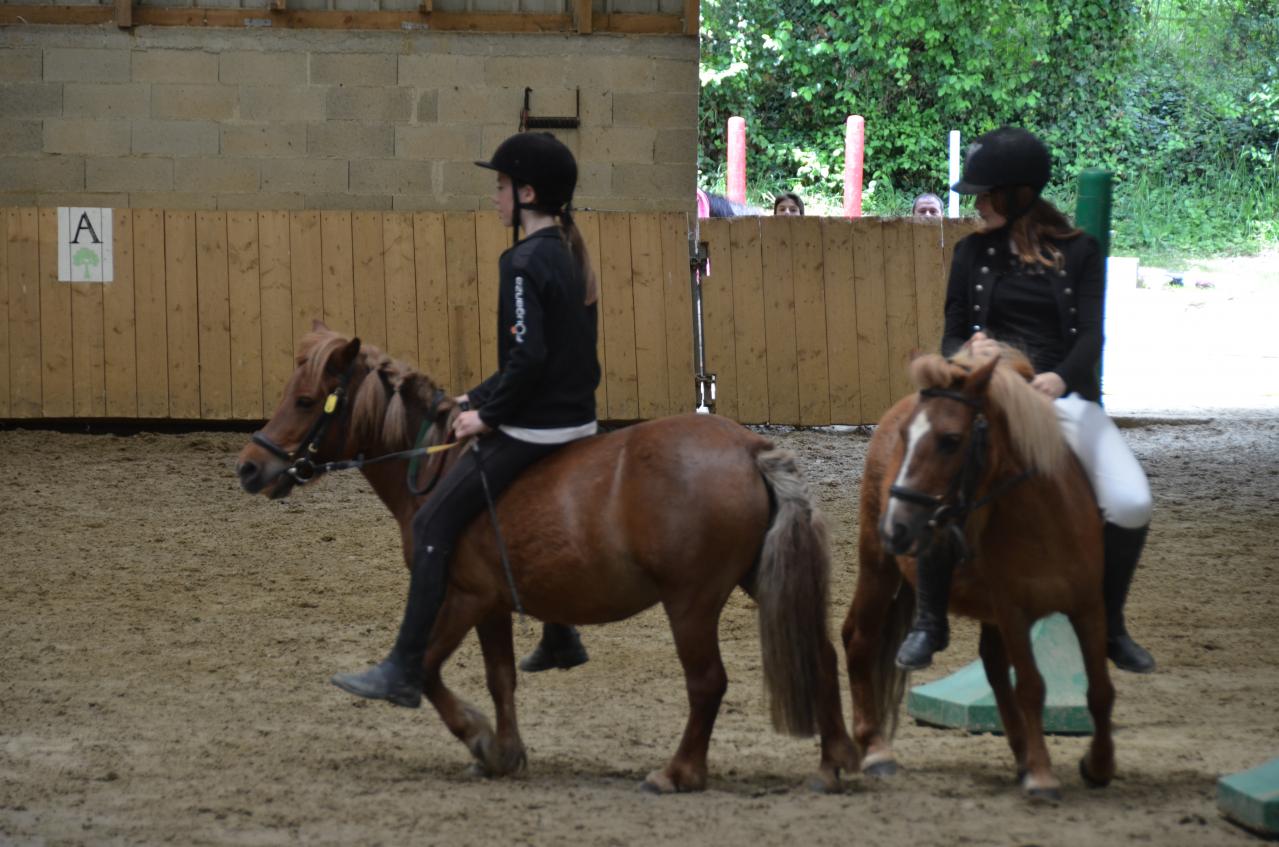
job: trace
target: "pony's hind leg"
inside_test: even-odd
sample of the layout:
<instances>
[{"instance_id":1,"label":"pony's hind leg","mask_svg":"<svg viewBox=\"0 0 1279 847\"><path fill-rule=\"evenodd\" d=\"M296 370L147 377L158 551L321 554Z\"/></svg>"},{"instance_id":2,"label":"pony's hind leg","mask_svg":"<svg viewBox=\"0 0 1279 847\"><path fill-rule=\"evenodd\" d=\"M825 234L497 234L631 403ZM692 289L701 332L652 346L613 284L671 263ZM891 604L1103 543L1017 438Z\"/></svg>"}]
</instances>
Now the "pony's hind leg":
<instances>
[{"instance_id":1,"label":"pony's hind leg","mask_svg":"<svg viewBox=\"0 0 1279 847\"><path fill-rule=\"evenodd\" d=\"M494 742L480 752L483 758L476 764L481 766L485 775L498 776L522 771L527 765L527 755L518 730L515 702L516 676L515 671L511 616L506 610L497 610L478 625L477 632L485 662L487 687L494 702L497 730Z\"/></svg>"},{"instance_id":2,"label":"pony's hind leg","mask_svg":"<svg viewBox=\"0 0 1279 847\"><path fill-rule=\"evenodd\" d=\"M810 782L810 788L822 792L837 792L841 790L840 771L853 772L858 768L859 760L856 747L848 733L842 712L837 656L822 623L821 650L818 684L818 701L817 718L821 741L821 760L819 771Z\"/></svg>"},{"instance_id":3,"label":"pony's hind leg","mask_svg":"<svg viewBox=\"0 0 1279 847\"><path fill-rule=\"evenodd\" d=\"M1025 725L1026 741L1025 774L1022 780L1023 791L1032 799L1060 800L1060 783L1052 773L1050 756L1044 739L1042 715L1047 687L1035 664L1030 636L1030 622L1020 609L1005 602L999 606L999 628L1009 659L1016 674L1015 698Z\"/></svg>"},{"instance_id":4,"label":"pony's hind leg","mask_svg":"<svg viewBox=\"0 0 1279 847\"><path fill-rule=\"evenodd\" d=\"M684 669L690 712L684 733L676 753L663 770L650 772L641 788L658 793L670 793L678 791L697 791L705 788L707 776L707 754L710 738L722 698L727 687L727 676L722 663L718 641L718 609L694 608L677 609L668 604L666 608L679 658Z\"/></svg>"},{"instance_id":5,"label":"pony's hind leg","mask_svg":"<svg viewBox=\"0 0 1279 847\"><path fill-rule=\"evenodd\" d=\"M1080 762L1080 773L1085 782L1091 787L1104 787L1113 779L1115 768L1111 716L1116 691L1110 679L1106 653L1106 622L1100 612L1091 615L1072 617L1071 621L1079 641L1088 682L1087 701L1094 726L1093 737L1087 754Z\"/></svg>"},{"instance_id":6,"label":"pony's hind leg","mask_svg":"<svg viewBox=\"0 0 1279 847\"><path fill-rule=\"evenodd\" d=\"M991 624L982 624L980 632L979 651L986 677L993 693L1007 740L1014 756L1019 781L1024 778L1026 771L1026 728L1019 708L1015 700L1009 672L1009 660L998 628Z\"/></svg>"}]
</instances>

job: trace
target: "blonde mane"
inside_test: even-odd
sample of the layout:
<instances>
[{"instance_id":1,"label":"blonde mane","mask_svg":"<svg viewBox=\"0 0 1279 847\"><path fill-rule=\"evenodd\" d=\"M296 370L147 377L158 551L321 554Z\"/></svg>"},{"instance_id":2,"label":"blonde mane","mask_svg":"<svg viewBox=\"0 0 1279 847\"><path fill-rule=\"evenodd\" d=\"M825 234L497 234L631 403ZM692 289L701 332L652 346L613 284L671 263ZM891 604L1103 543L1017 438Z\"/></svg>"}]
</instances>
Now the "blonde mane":
<instances>
[{"instance_id":1,"label":"blonde mane","mask_svg":"<svg viewBox=\"0 0 1279 847\"><path fill-rule=\"evenodd\" d=\"M417 434L408 429L408 409L414 408L428 409L433 396L439 387L435 382L406 363L395 360L374 346L362 344L359 353L360 362L369 370L351 401L351 434L355 443L376 446L387 452L412 447ZM348 344L350 340L331 330L318 328L302 339L298 356L298 366L303 369L302 378L304 384L317 385L321 383L326 365L334 354Z\"/></svg>"},{"instance_id":2,"label":"blonde mane","mask_svg":"<svg viewBox=\"0 0 1279 847\"><path fill-rule=\"evenodd\" d=\"M989 404L1006 419L1012 449L1026 469L1050 475L1059 470L1067 455L1067 449L1054 408L1048 399L1030 386L1029 381L1034 375L1033 368L1023 353L1007 345L1001 345L1001 354L986 391ZM911 376L919 388L959 388L972 371L988 363L990 359L974 357L967 347L948 360L938 355L922 356L911 364Z\"/></svg>"}]
</instances>

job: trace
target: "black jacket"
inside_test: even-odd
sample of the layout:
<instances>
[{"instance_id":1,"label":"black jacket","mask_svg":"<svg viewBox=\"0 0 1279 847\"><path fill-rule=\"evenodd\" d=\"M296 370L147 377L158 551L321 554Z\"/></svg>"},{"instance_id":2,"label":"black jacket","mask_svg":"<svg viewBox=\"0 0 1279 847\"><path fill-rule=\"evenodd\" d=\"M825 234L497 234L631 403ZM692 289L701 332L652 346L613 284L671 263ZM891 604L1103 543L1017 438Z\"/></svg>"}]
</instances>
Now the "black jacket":
<instances>
[{"instance_id":1,"label":"black jacket","mask_svg":"<svg viewBox=\"0 0 1279 847\"><path fill-rule=\"evenodd\" d=\"M1103 344L1104 258L1095 239L1085 234L1053 243L1065 256L1062 270L1047 270L1044 275L1051 285L1061 324L1061 338L1066 339L1067 351L1063 360L1050 369L1065 381L1067 393L1075 392L1087 400L1100 401L1098 369ZM945 328L942 343L942 355L952 356L975 332L986 330L993 292L1001 279L1013 273L1018 262L1011 252L1006 231L996 234L975 233L957 242L951 267L945 305Z\"/></svg>"},{"instance_id":2,"label":"black jacket","mask_svg":"<svg viewBox=\"0 0 1279 847\"><path fill-rule=\"evenodd\" d=\"M596 420L595 391L601 378L597 354L597 305L585 306L585 283L558 227L550 226L537 231L503 253L499 260L498 371L468 393L468 399L486 425L495 428L504 425L541 429L577 426Z\"/></svg>"}]
</instances>

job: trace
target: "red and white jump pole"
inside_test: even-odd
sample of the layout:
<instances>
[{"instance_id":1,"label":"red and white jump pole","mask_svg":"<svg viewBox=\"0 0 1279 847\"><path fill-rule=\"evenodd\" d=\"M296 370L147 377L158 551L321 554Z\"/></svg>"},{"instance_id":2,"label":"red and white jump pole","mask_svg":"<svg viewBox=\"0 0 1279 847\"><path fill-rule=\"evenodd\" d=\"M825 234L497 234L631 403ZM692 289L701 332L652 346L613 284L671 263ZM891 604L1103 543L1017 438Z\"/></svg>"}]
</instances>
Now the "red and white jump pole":
<instances>
[{"instance_id":1,"label":"red and white jump pole","mask_svg":"<svg viewBox=\"0 0 1279 847\"><path fill-rule=\"evenodd\" d=\"M746 204L746 127L744 117L734 116L728 119L727 145L728 161L726 192L729 201L739 204Z\"/></svg>"},{"instance_id":2,"label":"red and white jump pole","mask_svg":"<svg viewBox=\"0 0 1279 847\"><path fill-rule=\"evenodd\" d=\"M861 115L854 115L847 118L846 124L845 141L844 192L843 212L846 218L860 217L862 213L862 195L865 121Z\"/></svg>"}]
</instances>

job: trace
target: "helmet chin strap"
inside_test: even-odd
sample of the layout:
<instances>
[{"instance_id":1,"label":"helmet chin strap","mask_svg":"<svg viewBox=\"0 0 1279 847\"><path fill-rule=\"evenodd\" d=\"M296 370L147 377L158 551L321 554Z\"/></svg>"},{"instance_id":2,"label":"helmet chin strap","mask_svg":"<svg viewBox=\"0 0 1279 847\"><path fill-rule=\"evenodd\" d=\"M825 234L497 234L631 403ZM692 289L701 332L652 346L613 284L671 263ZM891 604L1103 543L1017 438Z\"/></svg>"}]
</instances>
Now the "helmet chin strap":
<instances>
[{"instance_id":1,"label":"helmet chin strap","mask_svg":"<svg viewBox=\"0 0 1279 847\"><path fill-rule=\"evenodd\" d=\"M521 183L512 178L511 182L513 197L512 227L513 233L513 237L512 246L518 244L520 239L521 213L522 206L519 193Z\"/></svg>"}]
</instances>

